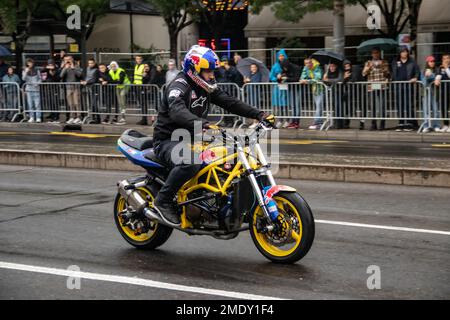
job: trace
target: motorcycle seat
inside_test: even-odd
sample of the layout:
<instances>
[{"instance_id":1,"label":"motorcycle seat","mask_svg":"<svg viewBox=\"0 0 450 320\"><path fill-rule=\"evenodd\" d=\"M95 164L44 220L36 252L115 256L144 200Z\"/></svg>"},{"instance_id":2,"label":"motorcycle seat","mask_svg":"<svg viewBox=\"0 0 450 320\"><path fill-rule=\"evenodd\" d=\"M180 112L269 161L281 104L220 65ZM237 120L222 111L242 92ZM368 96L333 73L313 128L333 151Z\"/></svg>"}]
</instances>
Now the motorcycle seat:
<instances>
[{"instance_id":1,"label":"motorcycle seat","mask_svg":"<svg viewBox=\"0 0 450 320\"><path fill-rule=\"evenodd\" d=\"M164 167L166 167L165 163L156 155L153 149L149 150L145 155L145 158L160 165Z\"/></svg>"},{"instance_id":2,"label":"motorcycle seat","mask_svg":"<svg viewBox=\"0 0 450 320\"><path fill-rule=\"evenodd\" d=\"M140 132L133 129L128 129L122 134L120 138L122 142L133 148L141 151L144 150L149 149L153 147L153 138L143 134Z\"/></svg>"}]
</instances>

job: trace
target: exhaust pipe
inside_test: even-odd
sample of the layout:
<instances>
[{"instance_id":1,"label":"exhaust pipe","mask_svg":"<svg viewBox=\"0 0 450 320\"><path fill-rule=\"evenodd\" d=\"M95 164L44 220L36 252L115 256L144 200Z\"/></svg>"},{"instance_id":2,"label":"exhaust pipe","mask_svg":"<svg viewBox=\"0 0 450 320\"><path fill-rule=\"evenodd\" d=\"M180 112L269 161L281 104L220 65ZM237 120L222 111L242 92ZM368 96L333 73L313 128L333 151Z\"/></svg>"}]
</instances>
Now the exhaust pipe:
<instances>
[{"instance_id":1,"label":"exhaust pipe","mask_svg":"<svg viewBox=\"0 0 450 320\"><path fill-rule=\"evenodd\" d=\"M120 194L124 198L128 205L132 207L138 214L144 214L148 219L153 220L165 224L165 222L160 216L160 215L149 208L148 201L142 197L142 195L137 191L135 186L128 181L124 180L118 183L118 189Z\"/></svg>"},{"instance_id":2,"label":"exhaust pipe","mask_svg":"<svg viewBox=\"0 0 450 320\"><path fill-rule=\"evenodd\" d=\"M148 207L148 203L136 189L136 187L132 184L131 184L126 180L124 180L118 183L118 190L121 195L125 200L128 205L132 207L135 211L139 213L143 213L144 209Z\"/></svg>"}]
</instances>

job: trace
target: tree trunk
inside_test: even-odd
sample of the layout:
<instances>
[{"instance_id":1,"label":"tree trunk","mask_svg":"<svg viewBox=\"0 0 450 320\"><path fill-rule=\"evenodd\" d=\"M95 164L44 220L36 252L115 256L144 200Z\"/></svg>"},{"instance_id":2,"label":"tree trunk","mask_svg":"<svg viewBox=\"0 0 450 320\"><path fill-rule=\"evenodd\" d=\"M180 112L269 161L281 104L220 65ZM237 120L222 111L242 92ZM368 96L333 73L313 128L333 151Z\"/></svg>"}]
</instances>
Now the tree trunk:
<instances>
[{"instance_id":1,"label":"tree trunk","mask_svg":"<svg viewBox=\"0 0 450 320\"><path fill-rule=\"evenodd\" d=\"M18 39L16 34L14 33L12 36L13 41L15 45L15 58L16 72L21 78L22 67L23 63L22 62L22 56L26 42L26 38L24 39Z\"/></svg>"},{"instance_id":2,"label":"tree trunk","mask_svg":"<svg viewBox=\"0 0 450 320\"><path fill-rule=\"evenodd\" d=\"M412 54L416 59L417 57L417 44L418 22L418 18L422 1L423 0L410 0L408 4L409 6L409 22L410 30L411 48Z\"/></svg>"},{"instance_id":3,"label":"tree trunk","mask_svg":"<svg viewBox=\"0 0 450 320\"><path fill-rule=\"evenodd\" d=\"M178 32L177 32L174 30L169 30L169 34L170 50L170 57L171 59L175 59L177 67L179 65L178 48Z\"/></svg>"},{"instance_id":4,"label":"tree trunk","mask_svg":"<svg viewBox=\"0 0 450 320\"><path fill-rule=\"evenodd\" d=\"M344 55L345 53L345 34L344 30L345 20L345 13L344 0L334 0L334 8L333 12L334 22L334 30L333 34L334 52Z\"/></svg>"}]
</instances>

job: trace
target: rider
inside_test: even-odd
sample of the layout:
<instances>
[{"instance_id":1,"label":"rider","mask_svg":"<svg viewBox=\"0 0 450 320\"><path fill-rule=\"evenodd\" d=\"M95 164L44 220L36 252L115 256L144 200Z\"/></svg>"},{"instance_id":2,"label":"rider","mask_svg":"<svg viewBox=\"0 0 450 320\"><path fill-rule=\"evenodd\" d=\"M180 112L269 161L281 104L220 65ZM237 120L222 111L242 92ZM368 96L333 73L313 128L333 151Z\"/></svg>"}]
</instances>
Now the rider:
<instances>
[{"instance_id":1,"label":"rider","mask_svg":"<svg viewBox=\"0 0 450 320\"><path fill-rule=\"evenodd\" d=\"M172 133L177 129L187 129L192 135L194 131L194 123L200 123L203 130L219 128L206 120L211 103L217 105L230 112L244 117L266 121L267 125L273 126L275 122L275 117L248 105L240 100L229 95L216 86L214 75L214 70L219 67L219 60L216 54L209 48L194 45L187 53L183 62L183 69L165 89L162 104L158 111L158 116L154 131L154 149L157 156L168 165L171 170L164 185L159 192L154 202L154 206L165 220L175 225L180 224L180 218L174 198L180 187L200 170L201 165L182 162L177 164L171 156L172 150L181 142L171 140Z\"/></svg>"}]
</instances>

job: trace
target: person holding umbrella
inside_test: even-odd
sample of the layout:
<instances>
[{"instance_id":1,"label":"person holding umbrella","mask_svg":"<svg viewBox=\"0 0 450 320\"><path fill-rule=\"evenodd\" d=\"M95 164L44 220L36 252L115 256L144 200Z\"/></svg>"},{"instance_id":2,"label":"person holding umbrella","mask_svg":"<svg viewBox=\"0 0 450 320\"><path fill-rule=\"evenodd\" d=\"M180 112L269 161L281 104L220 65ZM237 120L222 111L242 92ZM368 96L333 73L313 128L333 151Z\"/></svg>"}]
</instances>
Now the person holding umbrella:
<instances>
[{"instance_id":1,"label":"person holding umbrella","mask_svg":"<svg viewBox=\"0 0 450 320\"><path fill-rule=\"evenodd\" d=\"M242 59L238 59L236 67L239 72L240 72L244 79L244 83L246 84L253 83L251 84L269 82L269 76L270 72L265 65L261 61L251 57L249 57ZM260 98L262 90L262 86L256 85L249 85L248 87L250 102L253 105L258 106L260 102ZM254 123L249 127L254 129Z\"/></svg>"},{"instance_id":2,"label":"person holding umbrella","mask_svg":"<svg viewBox=\"0 0 450 320\"><path fill-rule=\"evenodd\" d=\"M339 84L343 82L344 78L343 74L339 67L336 63L331 63L328 65L328 69L323 78L323 82L327 85L331 87L331 94L335 112L337 118L336 129L343 129L343 121L342 117L343 113L342 106L342 89L343 87Z\"/></svg>"},{"instance_id":3,"label":"person holding umbrella","mask_svg":"<svg viewBox=\"0 0 450 320\"><path fill-rule=\"evenodd\" d=\"M334 108L336 116L339 118L337 121L336 129L343 129L342 120L342 86L338 84L343 81L343 75L341 70L345 57L341 54L334 52L321 50L314 53L311 58L316 60L322 65L327 65L328 69L324 75L323 81L328 85L331 86L331 90Z\"/></svg>"},{"instance_id":4,"label":"person holding umbrella","mask_svg":"<svg viewBox=\"0 0 450 320\"><path fill-rule=\"evenodd\" d=\"M362 76L360 68L357 66L353 66L351 60L345 60L343 64L344 64L343 85L342 110L342 115L343 119L342 124L343 129L350 129L350 119L346 117L352 116L352 112L357 111L352 109L353 102L351 98L355 98L354 95L351 95L352 89L352 83L366 81ZM362 105L365 105L365 98L366 97L362 96L359 103ZM341 125L338 120L337 127Z\"/></svg>"},{"instance_id":5,"label":"person holding umbrella","mask_svg":"<svg viewBox=\"0 0 450 320\"><path fill-rule=\"evenodd\" d=\"M372 50L372 59L367 61L362 72L363 77L367 77L368 85L369 100L372 106L372 118L376 117L376 110L378 104L379 113L381 118L385 118L385 112L386 114L385 106L382 104L383 100L383 94L387 87L386 85L390 78L389 62L381 59L381 52L380 48L374 47ZM372 119L372 124L370 130L377 130L377 121ZM385 130L385 120L381 120L379 130ZM364 120L361 121L360 130L364 129Z\"/></svg>"}]
</instances>

